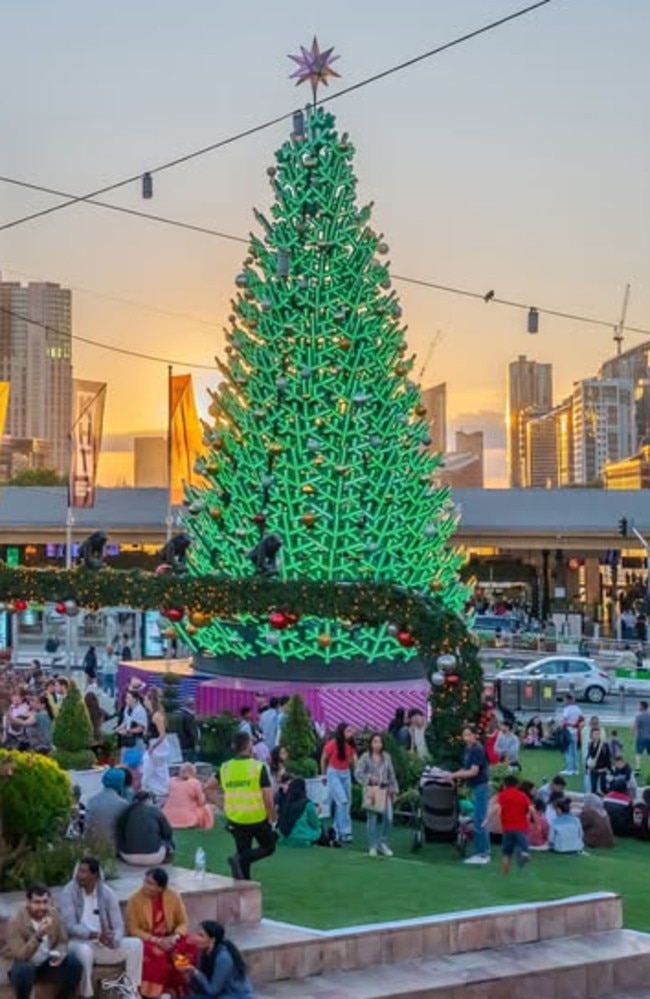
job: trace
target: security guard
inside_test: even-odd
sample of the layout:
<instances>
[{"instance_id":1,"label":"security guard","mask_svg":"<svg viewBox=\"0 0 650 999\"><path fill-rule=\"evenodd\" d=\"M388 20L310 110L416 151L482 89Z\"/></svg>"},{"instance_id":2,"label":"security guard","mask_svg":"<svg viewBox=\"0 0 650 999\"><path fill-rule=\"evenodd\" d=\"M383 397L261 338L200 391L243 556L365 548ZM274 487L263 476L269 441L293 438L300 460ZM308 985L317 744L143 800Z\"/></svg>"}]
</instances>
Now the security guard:
<instances>
[{"instance_id":1,"label":"security guard","mask_svg":"<svg viewBox=\"0 0 650 999\"><path fill-rule=\"evenodd\" d=\"M275 814L270 777L266 766L252 757L252 741L250 735L240 731L235 734L233 742L234 758L224 763L219 771L219 782L224 792L224 809L229 829L235 841L236 854L227 859L234 879L250 880L250 864L274 854L277 836L274 830ZM255 840L259 846L252 847Z\"/></svg>"}]
</instances>

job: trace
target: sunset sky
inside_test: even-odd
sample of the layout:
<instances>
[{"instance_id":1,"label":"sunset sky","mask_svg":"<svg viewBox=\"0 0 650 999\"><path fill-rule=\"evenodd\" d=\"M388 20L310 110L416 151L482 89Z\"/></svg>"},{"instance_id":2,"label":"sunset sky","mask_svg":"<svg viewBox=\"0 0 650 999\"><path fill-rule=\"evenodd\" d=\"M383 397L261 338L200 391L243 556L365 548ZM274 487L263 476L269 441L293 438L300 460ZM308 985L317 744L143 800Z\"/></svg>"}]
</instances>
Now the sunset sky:
<instances>
[{"instance_id":1,"label":"sunset sky","mask_svg":"<svg viewBox=\"0 0 650 999\"><path fill-rule=\"evenodd\" d=\"M387 236L393 272L541 306L617 321L626 281L632 285L628 324L650 329L650 134L648 127L650 4L641 0L556 0L525 18L336 101L331 107L356 146L361 199L375 201L374 225ZM322 46L335 45L342 77L331 89L351 84L523 6L525 0L349 0L228 3L197 0L3 0L0 119L0 174L80 194L130 176L299 106L309 98L287 79L293 67L286 57L317 34ZM77 206L0 234L0 269L4 277L58 281L74 289L74 332L80 335L174 359L179 374L187 363L210 365L223 344L222 331L245 246L84 206ZM447 381L451 425L488 430L490 482L503 480L505 365L520 353L554 363L556 399L561 399L575 379L592 374L613 349L611 330L541 317L539 336L526 335L525 313L396 282L413 347L422 357L438 329L441 333L423 382ZM155 199L142 202L137 183L106 196L107 200L242 236L253 227L252 206L267 209L272 198L265 170L289 129L285 123L155 177ZM102 479L109 485L126 472L121 435L165 428L166 366L75 344L75 375L109 381L106 428L115 457L103 456ZM0 224L54 202L52 198L0 183ZM199 406L207 409L205 390L216 378L207 370L194 372ZM629 335L627 347L643 338Z\"/></svg>"}]
</instances>

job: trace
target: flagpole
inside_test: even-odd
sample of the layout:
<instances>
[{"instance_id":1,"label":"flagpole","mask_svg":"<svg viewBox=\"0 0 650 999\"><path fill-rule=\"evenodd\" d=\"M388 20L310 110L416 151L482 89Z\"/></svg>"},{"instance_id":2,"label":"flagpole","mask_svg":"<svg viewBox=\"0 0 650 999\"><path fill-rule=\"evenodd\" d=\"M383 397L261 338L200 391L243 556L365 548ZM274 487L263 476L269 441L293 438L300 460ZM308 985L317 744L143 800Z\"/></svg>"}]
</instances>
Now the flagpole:
<instances>
[{"instance_id":1,"label":"flagpole","mask_svg":"<svg viewBox=\"0 0 650 999\"><path fill-rule=\"evenodd\" d=\"M172 365L168 365L168 372L167 399L167 429L166 452L167 476L167 495L166 540L168 541L172 538L173 528L172 487L172 397L172 384L173 370Z\"/></svg>"}]
</instances>

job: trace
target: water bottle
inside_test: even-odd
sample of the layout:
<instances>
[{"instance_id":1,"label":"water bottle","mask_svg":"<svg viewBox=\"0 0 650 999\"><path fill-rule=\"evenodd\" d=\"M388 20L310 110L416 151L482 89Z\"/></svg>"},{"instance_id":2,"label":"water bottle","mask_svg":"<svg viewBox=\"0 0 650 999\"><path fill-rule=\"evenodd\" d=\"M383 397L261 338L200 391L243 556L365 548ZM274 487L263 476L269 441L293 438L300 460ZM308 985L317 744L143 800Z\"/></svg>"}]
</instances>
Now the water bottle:
<instances>
[{"instance_id":1,"label":"water bottle","mask_svg":"<svg viewBox=\"0 0 650 999\"><path fill-rule=\"evenodd\" d=\"M198 847L195 853L195 878L202 883L204 881L206 869L206 855L203 847Z\"/></svg>"}]
</instances>

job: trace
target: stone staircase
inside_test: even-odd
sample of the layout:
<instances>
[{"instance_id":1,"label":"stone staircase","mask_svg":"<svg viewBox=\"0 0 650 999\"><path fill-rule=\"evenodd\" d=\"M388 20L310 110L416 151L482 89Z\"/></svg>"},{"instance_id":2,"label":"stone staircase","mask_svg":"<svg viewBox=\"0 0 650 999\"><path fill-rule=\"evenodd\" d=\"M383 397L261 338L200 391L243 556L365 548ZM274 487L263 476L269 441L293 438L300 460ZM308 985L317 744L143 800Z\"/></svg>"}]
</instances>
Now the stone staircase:
<instances>
[{"instance_id":1,"label":"stone staircase","mask_svg":"<svg viewBox=\"0 0 650 999\"><path fill-rule=\"evenodd\" d=\"M650 997L650 936L622 929L621 899L612 894L593 894L551 902L503 907L321 933L264 921L257 927L234 927L230 932L245 954L261 999L433 999L530 999L531 995L544 999L621 999L624 993Z\"/></svg>"},{"instance_id":2,"label":"stone staircase","mask_svg":"<svg viewBox=\"0 0 650 999\"><path fill-rule=\"evenodd\" d=\"M548 902L506 906L328 931L319 931L262 919L260 885L207 874L201 882L189 871L171 868L171 885L182 892L192 925L208 917L225 922L230 935L244 953L260 999L531 999L650 999L650 935L623 929L621 899L613 894L597 893ZM142 880L142 871L125 867L111 884L123 903ZM0 895L0 941L5 920L22 895ZM0 978L0 999L14 999L4 974Z\"/></svg>"}]
</instances>

